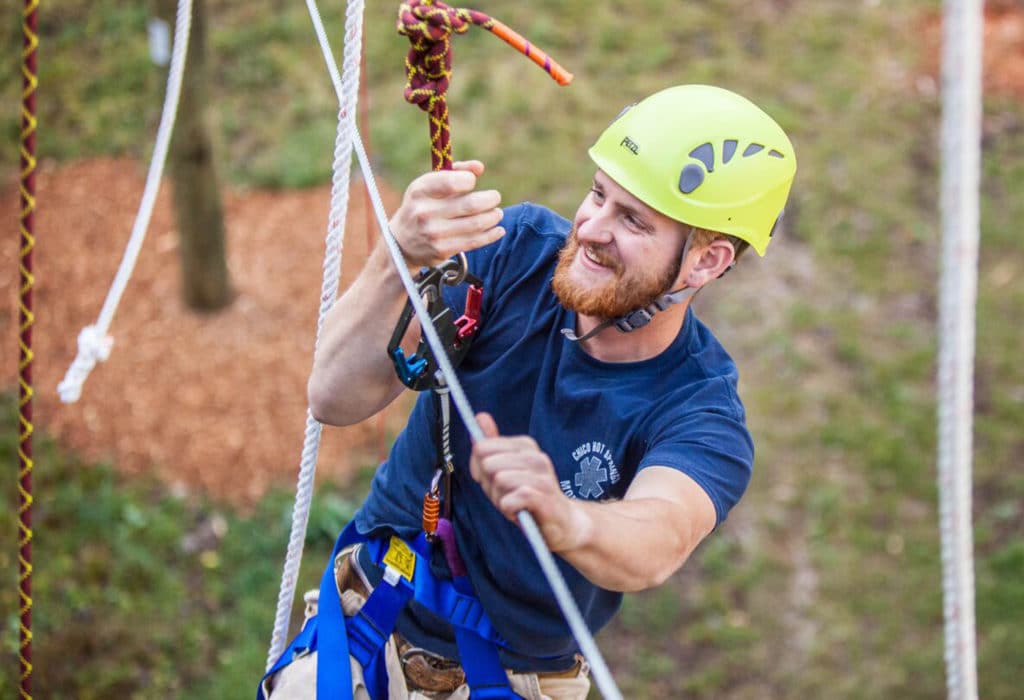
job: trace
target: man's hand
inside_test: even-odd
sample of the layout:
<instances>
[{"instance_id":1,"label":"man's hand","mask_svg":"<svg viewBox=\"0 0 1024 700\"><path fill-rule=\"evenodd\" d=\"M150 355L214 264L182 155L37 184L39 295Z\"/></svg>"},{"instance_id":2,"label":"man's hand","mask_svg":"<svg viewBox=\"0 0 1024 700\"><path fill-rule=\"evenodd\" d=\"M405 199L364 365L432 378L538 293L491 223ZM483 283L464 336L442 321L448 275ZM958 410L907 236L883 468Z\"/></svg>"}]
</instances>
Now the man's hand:
<instances>
[{"instance_id":1,"label":"man's hand","mask_svg":"<svg viewBox=\"0 0 1024 700\"><path fill-rule=\"evenodd\" d=\"M475 190L477 181L484 171L484 165L479 161L455 162L451 171L436 171L425 174L412 181L405 191L402 203L390 221L390 227L403 252L407 263L414 268L437 265L459 252L480 248L499 239L506 231L497 225L501 222L500 195L496 190Z\"/></svg>"},{"instance_id":2,"label":"man's hand","mask_svg":"<svg viewBox=\"0 0 1024 700\"><path fill-rule=\"evenodd\" d=\"M549 548L556 552L572 549L585 540L589 520L576 502L566 497L561 490L550 459L530 436L501 436L492 417L486 413L479 413L476 417L486 437L474 444L470 465L472 476L480 485L491 501L508 519L515 521L518 512L528 510L535 518Z\"/></svg>"}]
</instances>

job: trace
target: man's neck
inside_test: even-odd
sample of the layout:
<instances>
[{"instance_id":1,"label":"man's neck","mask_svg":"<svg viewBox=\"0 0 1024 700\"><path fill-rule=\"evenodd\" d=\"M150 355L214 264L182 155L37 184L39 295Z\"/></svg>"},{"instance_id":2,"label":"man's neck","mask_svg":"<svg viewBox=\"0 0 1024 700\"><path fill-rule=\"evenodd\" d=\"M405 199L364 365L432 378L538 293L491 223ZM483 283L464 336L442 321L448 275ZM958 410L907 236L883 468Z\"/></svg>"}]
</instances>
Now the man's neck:
<instances>
[{"instance_id":1,"label":"man's neck","mask_svg":"<svg viewBox=\"0 0 1024 700\"><path fill-rule=\"evenodd\" d=\"M580 342L581 349L596 359L606 362L634 362L649 359L663 353L678 336L691 299L681 302L655 314L647 325L627 333L622 332L612 324L591 338ZM578 314L575 333L581 337L595 328L607 319Z\"/></svg>"}]
</instances>

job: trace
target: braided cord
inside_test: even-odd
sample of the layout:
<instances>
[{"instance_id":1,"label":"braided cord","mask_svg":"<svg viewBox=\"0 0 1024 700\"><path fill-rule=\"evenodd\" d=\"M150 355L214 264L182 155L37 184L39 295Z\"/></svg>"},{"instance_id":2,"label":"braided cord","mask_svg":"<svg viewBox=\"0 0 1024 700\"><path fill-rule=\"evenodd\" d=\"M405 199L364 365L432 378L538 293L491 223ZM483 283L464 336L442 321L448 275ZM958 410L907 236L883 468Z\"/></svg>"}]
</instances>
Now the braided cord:
<instances>
[{"instance_id":1,"label":"braided cord","mask_svg":"<svg viewBox=\"0 0 1024 700\"><path fill-rule=\"evenodd\" d=\"M80 398L84 382L98 362L106 360L109 356L113 340L107 333L124 291L132 274L145 238L161 182L177 112L191 27L192 0L179 0L174 33L172 61L169 70L164 104L141 202L123 257L96 323L83 328L78 337L78 353L58 386L58 391L63 402L72 404Z\"/></svg>"},{"instance_id":2,"label":"braided cord","mask_svg":"<svg viewBox=\"0 0 1024 700\"><path fill-rule=\"evenodd\" d=\"M33 467L32 436L34 430L32 414L32 365L34 357L32 346L32 328L34 324L33 301L34 280L32 258L35 245L34 231L37 118L36 113L38 26L38 0L26 0L23 12L23 34L22 67L23 82L20 142L20 235L21 243L19 261L20 287L19 312L19 470L18 474L19 516L18 560L19 564L19 631L20 697L31 699L32 663L32 602L31 589L32 561L32 471Z\"/></svg>"},{"instance_id":3,"label":"braided cord","mask_svg":"<svg viewBox=\"0 0 1024 700\"><path fill-rule=\"evenodd\" d=\"M407 101L418 106L428 113L432 166L434 170L450 169L452 164L449 114L445 95L450 83L452 72L451 34L465 34L471 25L476 25L493 33L528 57L547 72L561 85L567 85L572 80L572 75L526 39L502 23L484 13L474 10L449 7L433 0L409 0L400 4L397 25L398 33L408 37L411 45L405 60L407 82L404 94Z\"/></svg>"},{"instance_id":4,"label":"braided cord","mask_svg":"<svg viewBox=\"0 0 1024 700\"><path fill-rule=\"evenodd\" d=\"M339 87L339 112L334 153L332 186L320 306L317 325L315 348L318 347L326 315L336 299L339 286L346 216L348 208L352 151L352 135L354 131L361 59L364 1L352 0L347 2L342 74L332 73L332 78ZM278 599L273 632L267 662L268 670L283 652L287 642L289 620L298 580L314 486L315 471L323 427L307 408L304 441L293 509L291 529ZM322 49L331 59L328 64L333 66L333 56L315 0L307 0L307 7Z\"/></svg>"}]
</instances>

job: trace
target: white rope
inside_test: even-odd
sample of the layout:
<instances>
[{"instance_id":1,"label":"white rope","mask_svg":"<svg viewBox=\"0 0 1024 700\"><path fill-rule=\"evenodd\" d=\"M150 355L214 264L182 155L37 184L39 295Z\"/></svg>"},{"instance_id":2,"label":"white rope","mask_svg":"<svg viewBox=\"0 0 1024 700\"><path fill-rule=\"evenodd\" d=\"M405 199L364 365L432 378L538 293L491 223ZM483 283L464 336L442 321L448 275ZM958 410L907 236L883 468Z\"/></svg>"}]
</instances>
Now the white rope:
<instances>
[{"instance_id":1,"label":"white rope","mask_svg":"<svg viewBox=\"0 0 1024 700\"><path fill-rule=\"evenodd\" d=\"M83 385L97 363L109 357L113 340L107 333L123 293L133 271L146 234L160 185L176 117L191 27L192 0L179 0L176 18L171 66L169 71L164 105L142 199L124 255L96 323L82 329L78 338L78 353L58 386L58 392L63 403L74 403L80 398Z\"/></svg>"},{"instance_id":2,"label":"white rope","mask_svg":"<svg viewBox=\"0 0 1024 700\"><path fill-rule=\"evenodd\" d=\"M415 313L421 322L421 329L447 382L458 412L474 443L485 437L455 372L404 260L400 247L390 230L388 219L363 143L353 121L349 121L352 126L352 141L380 230ZM591 667L595 682L604 697L613 700L622 700L622 696L549 550L531 514L522 510L517 517L527 539L533 550L575 638ZM318 28L318 38L339 99L343 99L344 92L325 33ZM313 23L320 22L318 15Z\"/></svg>"},{"instance_id":3,"label":"white rope","mask_svg":"<svg viewBox=\"0 0 1024 700\"><path fill-rule=\"evenodd\" d=\"M340 276L345 224L348 207L352 150L352 135L355 131L355 114L358 92L364 4L362 0L347 2L342 78L338 77L336 65L332 77L336 86L340 105L334 153L332 187L321 297L315 344L318 348L325 318L337 296ZM273 633L267 661L268 670L283 652L287 642L290 614L295 594L307 528L322 427L307 408L305 436L293 510L291 530L279 593ZM315 0L307 0L307 6L322 48L331 58L329 65L335 65Z\"/></svg>"},{"instance_id":4,"label":"white rope","mask_svg":"<svg viewBox=\"0 0 1024 700\"><path fill-rule=\"evenodd\" d=\"M947 690L949 700L974 700L978 699L975 638L973 550L971 512L973 388L979 223L982 4L980 0L946 0L944 14L941 208L943 229L943 248L940 299L938 378L938 483L940 500Z\"/></svg>"}]
</instances>

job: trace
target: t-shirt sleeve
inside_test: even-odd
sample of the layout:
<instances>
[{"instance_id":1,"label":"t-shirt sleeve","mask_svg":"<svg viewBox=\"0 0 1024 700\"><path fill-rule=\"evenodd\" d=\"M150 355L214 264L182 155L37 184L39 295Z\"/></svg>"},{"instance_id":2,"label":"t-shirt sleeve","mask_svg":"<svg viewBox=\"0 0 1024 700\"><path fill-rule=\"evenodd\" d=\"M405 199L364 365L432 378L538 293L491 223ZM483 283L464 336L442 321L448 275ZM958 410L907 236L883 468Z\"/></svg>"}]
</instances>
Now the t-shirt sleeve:
<instances>
[{"instance_id":1,"label":"t-shirt sleeve","mask_svg":"<svg viewBox=\"0 0 1024 700\"><path fill-rule=\"evenodd\" d=\"M648 447L638 466L638 470L652 466L659 466L677 469L691 477L705 490L715 507L717 518L716 525L721 524L744 493L751 477L753 461L753 442L745 424L743 411L735 392L727 380L720 378L712 381L717 385L715 393L723 393L717 405L697 409L684 405L662 412L652 426L648 439Z\"/></svg>"},{"instance_id":2,"label":"t-shirt sleeve","mask_svg":"<svg viewBox=\"0 0 1024 700\"><path fill-rule=\"evenodd\" d=\"M494 300L505 292L509 286L530 273L532 267L540 262L541 250L554 245L558 248L564 239L567 222L560 222L543 208L529 203L520 203L505 208L500 225L507 231L502 238L484 247L467 252L467 259L470 272L481 280L485 291L483 299L482 315L486 317ZM442 292L447 303L455 309L463 309L469 285L445 286ZM542 231L546 233L542 236L535 235Z\"/></svg>"}]
</instances>

